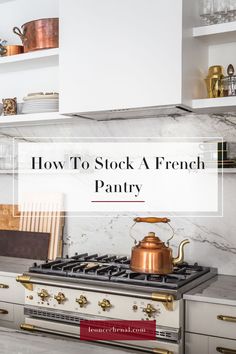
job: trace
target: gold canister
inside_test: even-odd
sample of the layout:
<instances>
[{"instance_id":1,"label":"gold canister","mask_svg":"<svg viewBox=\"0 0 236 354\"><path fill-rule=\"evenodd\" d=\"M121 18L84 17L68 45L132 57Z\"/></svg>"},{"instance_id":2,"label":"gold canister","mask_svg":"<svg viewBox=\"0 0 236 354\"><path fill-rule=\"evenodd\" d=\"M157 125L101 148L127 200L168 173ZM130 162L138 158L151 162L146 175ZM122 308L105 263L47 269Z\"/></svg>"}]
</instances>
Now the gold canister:
<instances>
[{"instance_id":1,"label":"gold canister","mask_svg":"<svg viewBox=\"0 0 236 354\"><path fill-rule=\"evenodd\" d=\"M223 70L224 70L222 66L218 65L214 65L216 66L211 66L208 71L208 75L205 80L207 88L208 96L210 98L224 97L224 92L223 87L222 80L224 77Z\"/></svg>"}]
</instances>

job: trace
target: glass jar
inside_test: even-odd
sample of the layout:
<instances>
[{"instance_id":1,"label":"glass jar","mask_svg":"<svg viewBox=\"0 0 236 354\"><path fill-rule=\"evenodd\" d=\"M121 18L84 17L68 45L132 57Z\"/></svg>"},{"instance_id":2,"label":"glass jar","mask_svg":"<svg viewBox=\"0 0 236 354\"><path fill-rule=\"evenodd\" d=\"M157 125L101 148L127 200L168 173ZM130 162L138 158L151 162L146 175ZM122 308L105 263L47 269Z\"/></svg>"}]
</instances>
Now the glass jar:
<instances>
[{"instance_id":1,"label":"glass jar","mask_svg":"<svg viewBox=\"0 0 236 354\"><path fill-rule=\"evenodd\" d=\"M199 13L200 17L205 24L208 25L213 24L214 15L213 12L213 0L200 0L199 5Z\"/></svg>"},{"instance_id":2,"label":"glass jar","mask_svg":"<svg viewBox=\"0 0 236 354\"><path fill-rule=\"evenodd\" d=\"M234 75L234 68L232 64L230 64L227 69L227 74L229 75L223 78L222 79L223 92L225 97L228 96L236 96L236 75Z\"/></svg>"},{"instance_id":3,"label":"glass jar","mask_svg":"<svg viewBox=\"0 0 236 354\"><path fill-rule=\"evenodd\" d=\"M236 75L232 76L228 76L222 79L223 88L224 96L236 96Z\"/></svg>"}]
</instances>

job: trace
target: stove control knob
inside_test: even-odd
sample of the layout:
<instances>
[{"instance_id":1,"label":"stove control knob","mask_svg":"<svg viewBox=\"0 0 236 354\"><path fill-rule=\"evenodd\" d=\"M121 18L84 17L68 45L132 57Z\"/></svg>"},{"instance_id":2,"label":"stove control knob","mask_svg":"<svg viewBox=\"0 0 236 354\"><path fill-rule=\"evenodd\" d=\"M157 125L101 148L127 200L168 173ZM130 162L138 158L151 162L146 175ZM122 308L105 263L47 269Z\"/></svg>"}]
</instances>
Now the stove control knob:
<instances>
[{"instance_id":1,"label":"stove control knob","mask_svg":"<svg viewBox=\"0 0 236 354\"><path fill-rule=\"evenodd\" d=\"M98 302L98 304L102 309L103 311L107 311L106 310L111 308L112 306L109 300L105 299L102 299L104 300Z\"/></svg>"},{"instance_id":2,"label":"stove control knob","mask_svg":"<svg viewBox=\"0 0 236 354\"><path fill-rule=\"evenodd\" d=\"M54 299L59 303L57 304L62 304L66 299L65 295L61 292L58 293L58 294L54 296Z\"/></svg>"},{"instance_id":3,"label":"stove control knob","mask_svg":"<svg viewBox=\"0 0 236 354\"><path fill-rule=\"evenodd\" d=\"M84 296L82 295L78 298L76 298L76 302L78 303L81 308L83 308L88 302L87 298Z\"/></svg>"},{"instance_id":4,"label":"stove control knob","mask_svg":"<svg viewBox=\"0 0 236 354\"><path fill-rule=\"evenodd\" d=\"M150 317L156 312L158 311L152 306L154 305L148 304L147 304L146 308L143 309L143 313L144 311L148 316L149 317Z\"/></svg>"},{"instance_id":5,"label":"stove control knob","mask_svg":"<svg viewBox=\"0 0 236 354\"><path fill-rule=\"evenodd\" d=\"M40 297L42 301L44 301L50 296L48 292L46 291L48 290L43 289L39 292L38 293L39 298Z\"/></svg>"}]
</instances>

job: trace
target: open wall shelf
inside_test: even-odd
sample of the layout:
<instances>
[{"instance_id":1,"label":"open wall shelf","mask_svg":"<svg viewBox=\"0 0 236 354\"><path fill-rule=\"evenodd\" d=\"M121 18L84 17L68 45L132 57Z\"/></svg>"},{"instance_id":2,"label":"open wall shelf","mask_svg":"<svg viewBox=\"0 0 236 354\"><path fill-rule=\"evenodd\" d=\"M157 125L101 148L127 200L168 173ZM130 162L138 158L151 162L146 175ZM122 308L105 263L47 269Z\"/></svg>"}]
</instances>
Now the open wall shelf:
<instances>
[{"instance_id":1,"label":"open wall shelf","mask_svg":"<svg viewBox=\"0 0 236 354\"><path fill-rule=\"evenodd\" d=\"M235 97L231 97L213 98L211 99L209 98L192 100L192 108L194 112L201 113L216 113L214 114L221 113L232 112L236 110L236 95Z\"/></svg>"},{"instance_id":2,"label":"open wall shelf","mask_svg":"<svg viewBox=\"0 0 236 354\"><path fill-rule=\"evenodd\" d=\"M19 63L21 62L26 64L27 65L30 60L34 60L35 61L39 60L43 58L58 57L59 59L59 48L55 48L51 49L48 49L30 52L16 55L0 57L0 66L6 64L10 64Z\"/></svg>"},{"instance_id":3,"label":"open wall shelf","mask_svg":"<svg viewBox=\"0 0 236 354\"><path fill-rule=\"evenodd\" d=\"M0 103L3 98L16 97L18 102L22 102L23 97L30 93L39 92L59 92L59 48L41 50L10 56L0 57L0 74L1 78L0 93ZM29 6L29 0L0 0L1 26L1 39L6 40L8 45L21 44L21 39L12 30L16 26L20 28L25 23L41 18L59 17L59 0L34 0L33 6Z\"/></svg>"},{"instance_id":4,"label":"open wall shelf","mask_svg":"<svg viewBox=\"0 0 236 354\"><path fill-rule=\"evenodd\" d=\"M213 44L218 44L235 42L236 38L236 21L232 22L230 22L211 25L207 26L195 27L193 29L193 36L194 38L198 38L205 41L207 43L212 45Z\"/></svg>"},{"instance_id":5,"label":"open wall shelf","mask_svg":"<svg viewBox=\"0 0 236 354\"><path fill-rule=\"evenodd\" d=\"M226 169L221 170L223 169L218 169L218 173L223 173L223 175L228 174L236 174L236 168L224 168ZM0 175L18 175L18 171L16 170L0 170ZM24 173L23 171L22 173Z\"/></svg>"},{"instance_id":6,"label":"open wall shelf","mask_svg":"<svg viewBox=\"0 0 236 354\"><path fill-rule=\"evenodd\" d=\"M198 48L198 64L197 71L198 75L195 82L201 83L201 88L198 92L199 97L206 95L207 98L206 86L204 80L208 73L208 68L213 65L223 65L225 75L227 75L226 71L229 64L233 64L236 72L236 58L235 54L236 50L236 21L223 23L204 26L194 27L192 31L195 46ZM236 112L236 96L234 97L226 97L210 99L206 98L192 99L192 108L194 112L199 113L211 114Z\"/></svg>"},{"instance_id":7,"label":"open wall shelf","mask_svg":"<svg viewBox=\"0 0 236 354\"><path fill-rule=\"evenodd\" d=\"M52 112L54 113L44 113L26 114L22 114L11 116L0 116L0 129L9 127L10 128L18 126L23 126L44 125L64 123L70 123L76 120L78 118L69 116L61 115L57 112Z\"/></svg>"}]
</instances>

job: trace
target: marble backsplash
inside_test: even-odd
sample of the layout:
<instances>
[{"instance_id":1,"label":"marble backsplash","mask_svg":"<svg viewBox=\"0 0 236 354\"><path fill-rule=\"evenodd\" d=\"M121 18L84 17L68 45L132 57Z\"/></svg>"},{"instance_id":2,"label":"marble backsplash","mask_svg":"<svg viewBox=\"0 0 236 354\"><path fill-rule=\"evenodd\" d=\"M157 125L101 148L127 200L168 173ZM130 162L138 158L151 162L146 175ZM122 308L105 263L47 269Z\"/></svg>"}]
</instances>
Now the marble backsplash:
<instances>
[{"instance_id":1,"label":"marble backsplash","mask_svg":"<svg viewBox=\"0 0 236 354\"><path fill-rule=\"evenodd\" d=\"M13 137L47 137L53 142L53 137L162 137L222 137L229 142L231 147L236 146L236 117L232 115L219 116L197 115L190 114L182 117L173 116L143 119L104 121L95 121L77 118L74 123L42 126L30 126L0 129L0 142L8 141ZM173 218L172 225L176 229L176 234L171 245L176 253L177 246L182 239L189 238L191 242L186 248L185 259L190 262L199 262L199 264L217 267L220 273L225 274L236 275L236 219L235 215L236 205L236 173L226 173L224 177L224 217ZM113 218L67 218L64 236L64 253L71 255L75 252L93 252L104 253L129 254L134 241L129 237L129 230L133 223L130 218L117 216ZM147 231L156 231L164 241L169 237L170 231L166 225L160 226L152 226L152 230L149 225L137 225L132 234L138 239L142 238ZM0 203L11 203L12 191L12 175L0 175ZM231 156L236 156L235 150L231 151Z\"/></svg>"}]
</instances>

